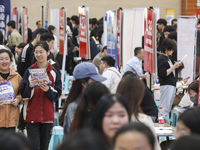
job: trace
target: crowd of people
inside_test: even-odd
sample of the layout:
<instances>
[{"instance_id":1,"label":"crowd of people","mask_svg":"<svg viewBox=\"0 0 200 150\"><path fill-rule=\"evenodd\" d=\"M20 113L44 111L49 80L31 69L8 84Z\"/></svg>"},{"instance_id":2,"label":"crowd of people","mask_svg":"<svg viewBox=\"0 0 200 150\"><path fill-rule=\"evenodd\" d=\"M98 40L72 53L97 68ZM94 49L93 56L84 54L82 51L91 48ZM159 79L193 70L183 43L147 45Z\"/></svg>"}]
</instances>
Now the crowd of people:
<instances>
[{"instance_id":1,"label":"crowd of people","mask_svg":"<svg viewBox=\"0 0 200 150\"><path fill-rule=\"evenodd\" d=\"M154 124L158 122L158 109L154 100L153 93L146 84L145 79L145 72L143 71L142 62L144 58L144 51L143 46L134 48L134 56L124 66L122 72L115 68L115 60L112 56L107 56L107 46L102 42L104 37L103 30L103 18L99 19L93 18L89 20L91 60L81 59L85 62L77 62L74 58L79 56L78 25L79 23L78 16L73 16L67 19L67 28L66 26L68 53L66 57L66 72L74 77L71 89L63 105L59 120L59 125L63 127L64 134L63 141L57 148L57 150L80 150L78 149L97 150L134 150L138 149L145 150L157 150L164 149L157 139L155 131ZM42 28L41 21L36 22L37 29L33 32L28 28L28 43L22 43L21 27L18 32L15 28L15 22L12 20L7 23L9 34L7 42L0 31L0 85L7 82L11 82L14 92L14 97L10 103L4 104L0 104L0 143L2 150L48 150L53 128L55 105L62 93L62 89L61 72L63 55L59 53L58 44L58 38L54 35L56 29L53 25L49 25L48 30ZM177 20L172 20L172 25L168 26L166 19L158 19L157 24L158 76L160 84L160 105L163 109L165 119L171 111L176 91L177 83L187 83L187 80L178 78L178 74L185 66L177 60L177 48L176 44L177 38L176 26ZM200 135L199 120L200 110L198 103L199 81L195 79L188 87L188 92L190 99L194 106L181 114L177 123L177 129L175 135L176 139L171 141L167 146L174 150L199 149ZM30 72L34 69L44 69L49 79L48 83L37 80ZM20 113L19 107L22 104ZM27 133L23 133L26 128Z\"/></svg>"}]
</instances>

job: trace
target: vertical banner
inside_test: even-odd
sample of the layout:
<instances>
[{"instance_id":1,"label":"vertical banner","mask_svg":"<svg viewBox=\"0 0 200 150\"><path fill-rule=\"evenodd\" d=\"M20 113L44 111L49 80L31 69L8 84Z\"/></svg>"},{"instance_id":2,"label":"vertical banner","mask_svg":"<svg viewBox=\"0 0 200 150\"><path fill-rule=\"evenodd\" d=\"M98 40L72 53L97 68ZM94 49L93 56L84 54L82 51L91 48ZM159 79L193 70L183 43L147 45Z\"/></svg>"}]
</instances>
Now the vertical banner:
<instances>
[{"instance_id":1,"label":"vertical banner","mask_svg":"<svg viewBox=\"0 0 200 150\"><path fill-rule=\"evenodd\" d=\"M65 33L65 9L63 8L61 8L59 12L59 43L60 47L59 48L59 54L62 54L63 56L64 52L64 47Z\"/></svg>"},{"instance_id":2,"label":"vertical banner","mask_svg":"<svg viewBox=\"0 0 200 150\"><path fill-rule=\"evenodd\" d=\"M200 9L197 9L196 11L196 15L198 22L197 30L198 29L199 30L200 29L200 25L199 21L200 17Z\"/></svg>"},{"instance_id":3,"label":"vertical banner","mask_svg":"<svg viewBox=\"0 0 200 150\"><path fill-rule=\"evenodd\" d=\"M15 22L15 29L18 30L18 23L19 25L18 16L18 10L15 6L15 8L13 8L13 16L12 20L16 21Z\"/></svg>"},{"instance_id":4,"label":"vertical banner","mask_svg":"<svg viewBox=\"0 0 200 150\"><path fill-rule=\"evenodd\" d=\"M64 83L65 65L66 63L67 47L67 38L65 33L66 29L66 11L64 7L63 7L59 9L59 17L58 15L59 21L59 43L60 47L59 54L62 54L63 55L62 68L62 72L61 76L62 84ZM60 100L59 103L60 105Z\"/></svg>"},{"instance_id":5,"label":"vertical banner","mask_svg":"<svg viewBox=\"0 0 200 150\"><path fill-rule=\"evenodd\" d=\"M166 15L167 25L171 25L171 20L175 18L175 16L174 9L166 9Z\"/></svg>"},{"instance_id":6,"label":"vertical banner","mask_svg":"<svg viewBox=\"0 0 200 150\"><path fill-rule=\"evenodd\" d=\"M189 16L191 17L185 16L181 16L178 18L177 31L177 60L182 60L183 64L184 64L184 68L181 73L181 74L183 78L190 77L189 82L193 81L195 79L196 61L196 48L197 30L197 20L195 16ZM185 58L187 59L184 59Z\"/></svg>"},{"instance_id":7,"label":"vertical banner","mask_svg":"<svg viewBox=\"0 0 200 150\"><path fill-rule=\"evenodd\" d=\"M90 59L90 47L89 40L90 42L89 37L90 39L89 34L89 8L87 7L83 7L79 6L78 8L79 18L79 45L80 53L79 51L80 57L84 57L86 59Z\"/></svg>"},{"instance_id":8,"label":"vertical banner","mask_svg":"<svg viewBox=\"0 0 200 150\"><path fill-rule=\"evenodd\" d=\"M198 97L198 106L200 106L200 79L199 81L199 87L198 92L199 90ZM199 63L199 76L200 74L200 61Z\"/></svg>"},{"instance_id":9,"label":"vertical banner","mask_svg":"<svg viewBox=\"0 0 200 150\"><path fill-rule=\"evenodd\" d=\"M117 11L117 65L119 68L122 64L122 59L121 61L122 56L121 58L122 54L122 51L121 46L122 48L121 39L122 34L121 36L122 24L122 10L120 9L118 10Z\"/></svg>"},{"instance_id":10,"label":"vertical banner","mask_svg":"<svg viewBox=\"0 0 200 150\"><path fill-rule=\"evenodd\" d=\"M153 71L153 9L147 9L146 7L144 17L144 70L147 71L149 71L152 75Z\"/></svg>"},{"instance_id":11,"label":"vertical banner","mask_svg":"<svg viewBox=\"0 0 200 150\"><path fill-rule=\"evenodd\" d=\"M22 32L23 42L28 43L28 21L27 20L28 16L28 12L27 8L23 7L22 10L21 20L22 26Z\"/></svg>"},{"instance_id":12,"label":"vertical banner","mask_svg":"<svg viewBox=\"0 0 200 150\"><path fill-rule=\"evenodd\" d=\"M106 12L107 14L107 55L113 57L115 59L116 63L115 62L115 67L117 67L117 61L118 63L117 54L117 11L115 10L110 10Z\"/></svg>"},{"instance_id":13,"label":"vertical banner","mask_svg":"<svg viewBox=\"0 0 200 150\"><path fill-rule=\"evenodd\" d=\"M107 13L105 14L103 20L104 18L103 23L103 29L102 42L103 47L106 46L107 46Z\"/></svg>"},{"instance_id":14,"label":"vertical banner","mask_svg":"<svg viewBox=\"0 0 200 150\"><path fill-rule=\"evenodd\" d=\"M0 0L0 30L4 36L5 40L7 40L7 30L8 32L7 26L6 26L8 22L10 19L10 0Z\"/></svg>"}]
</instances>

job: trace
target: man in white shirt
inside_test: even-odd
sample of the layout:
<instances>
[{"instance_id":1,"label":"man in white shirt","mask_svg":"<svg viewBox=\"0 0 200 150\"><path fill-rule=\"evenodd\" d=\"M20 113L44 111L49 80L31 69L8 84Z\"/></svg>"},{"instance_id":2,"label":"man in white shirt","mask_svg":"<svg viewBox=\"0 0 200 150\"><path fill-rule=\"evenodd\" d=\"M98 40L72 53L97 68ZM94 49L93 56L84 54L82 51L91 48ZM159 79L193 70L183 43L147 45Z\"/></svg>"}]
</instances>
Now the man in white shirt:
<instances>
[{"instance_id":1,"label":"man in white shirt","mask_svg":"<svg viewBox=\"0 0 200 150\"><path fill-rule=\"evenodd\" d=\"M128 62L125 66L123 70L122 75L122 77L124 73L128 71L134 72L133 73L138 75L139 77L143 77L143 73L141 61L142 60L144 59L144 51L142 47L136 47L134 50L134 55Z\"/></svg>"},{"instance_id":2,"label":"man in white shirt","mask_svg":"<svg viewBox=\"0 0 200 150\"><path fill-rule=\"evenodd\" d=\"M114 67L115 63L115 59L109 56L108 56L101 58L100 71L102 72L102 76L107 78L108 79L102 82L108 89L109 89L111 93L115 94L119 83L121 79L121 75L118 70Z\"/></svg>"}]
</instances>

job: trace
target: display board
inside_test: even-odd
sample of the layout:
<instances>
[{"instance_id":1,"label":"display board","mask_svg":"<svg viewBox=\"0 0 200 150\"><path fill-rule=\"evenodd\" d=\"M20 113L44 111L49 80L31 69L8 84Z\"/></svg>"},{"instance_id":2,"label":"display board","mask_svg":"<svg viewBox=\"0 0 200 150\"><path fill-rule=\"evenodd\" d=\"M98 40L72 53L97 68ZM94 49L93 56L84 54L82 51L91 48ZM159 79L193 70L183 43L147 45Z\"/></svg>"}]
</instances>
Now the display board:
<instances>
[{"instance_id":1,"label":"display board","mask_svg":"<svg viewBox=\"0 0 200 150\"><path fill-rule=\"evenodd\" d=\"M195 74L196 62L196 48L197 30L197 20L195 16L181 16L178 18L177 31L177 60L183 60L184 68L181 73L181 74L183 78L190 77L189 81L193 81L195 78Z\"/></svg>"}]
</instances>

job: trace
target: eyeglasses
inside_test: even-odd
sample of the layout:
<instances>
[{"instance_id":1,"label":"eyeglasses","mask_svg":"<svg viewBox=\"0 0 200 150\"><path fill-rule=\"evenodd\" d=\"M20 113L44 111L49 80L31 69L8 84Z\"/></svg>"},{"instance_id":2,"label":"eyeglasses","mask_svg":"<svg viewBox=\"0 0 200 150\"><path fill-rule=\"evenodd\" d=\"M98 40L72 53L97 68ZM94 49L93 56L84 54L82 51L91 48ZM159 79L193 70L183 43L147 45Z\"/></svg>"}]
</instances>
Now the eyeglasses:
<instances>
[{"instance_id":1,"label":"eyeglasses","mask_svg":"<svg viewBox=\"0 0 200 150\"><path fill-rule=\"evenodd\" d=\"M40 55L44 53L46 51L38 51L34 52L35 55L39 55L40 53Z\"/></svg>"}]
</instances>

